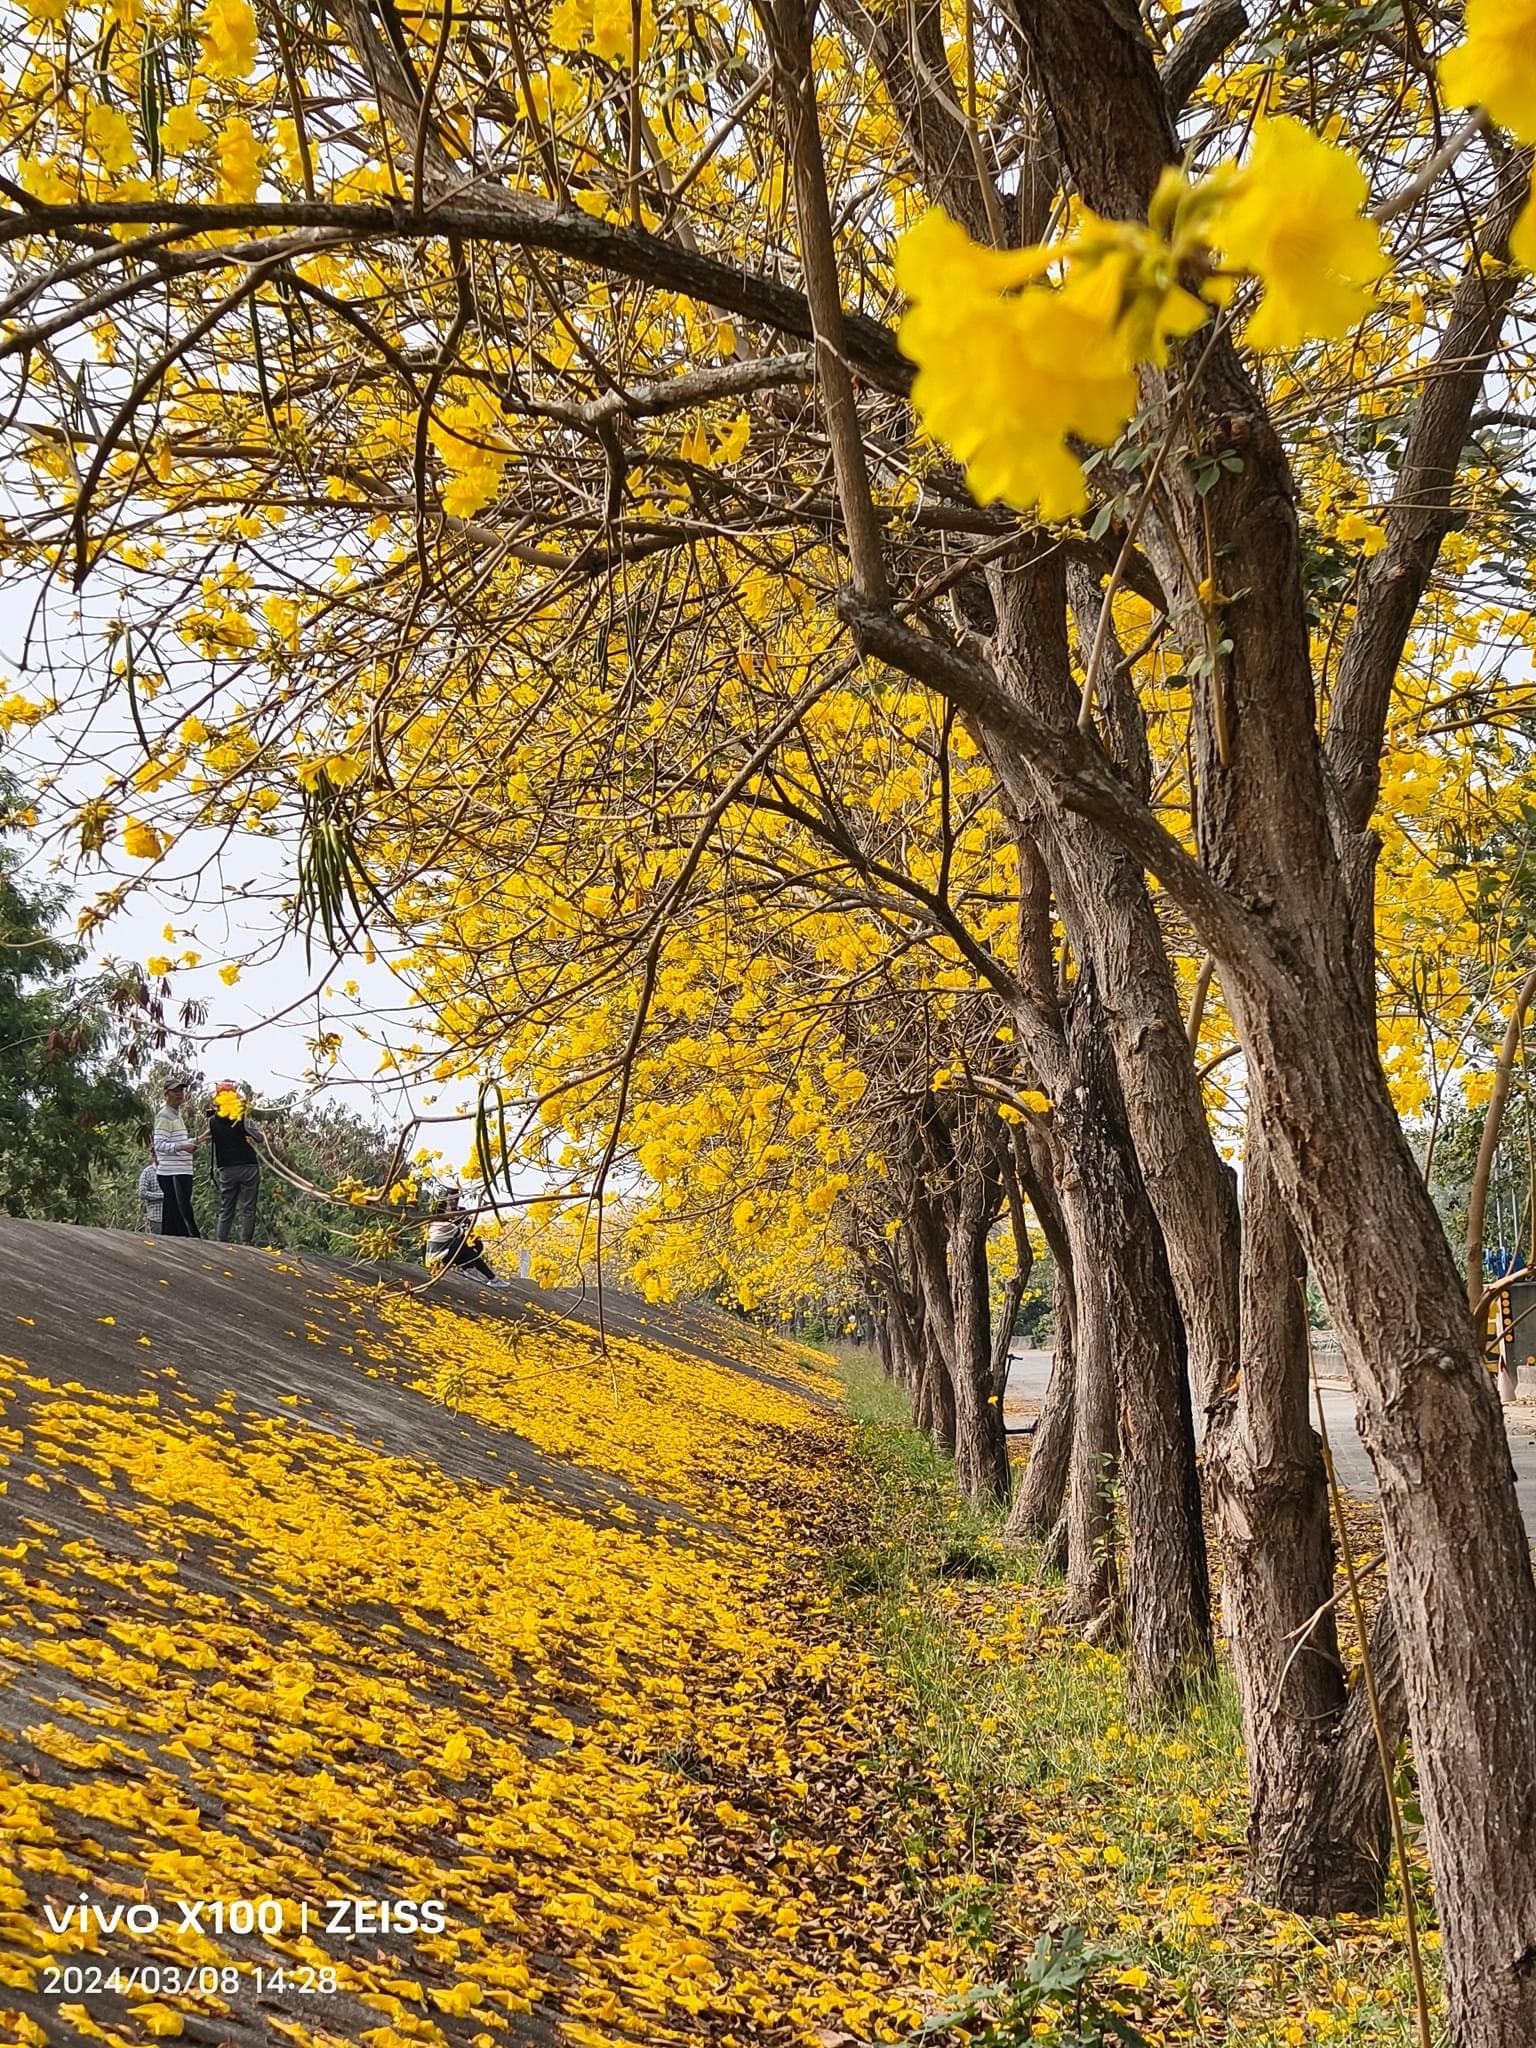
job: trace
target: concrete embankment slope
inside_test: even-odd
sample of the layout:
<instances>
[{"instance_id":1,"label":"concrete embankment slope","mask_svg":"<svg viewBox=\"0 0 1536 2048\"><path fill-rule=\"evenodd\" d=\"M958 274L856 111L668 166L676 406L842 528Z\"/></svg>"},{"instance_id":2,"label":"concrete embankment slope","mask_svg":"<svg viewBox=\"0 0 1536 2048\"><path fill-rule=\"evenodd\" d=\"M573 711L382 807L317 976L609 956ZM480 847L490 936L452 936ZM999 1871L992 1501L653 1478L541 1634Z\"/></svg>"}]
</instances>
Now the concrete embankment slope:
<instances>
[{"instance_id":1,"label":"concrete embankment slope","mask_svg":"<svg viewBox=\"0 0 1536 2048\"><path fill-rule=\"evenodd\" d=\"M883 1799L873 1752L895 1711L872 1664L835 1642L815 1556L852 1486L832 1387L813 1358L707 1313L681 1315L608 1300L606 1350L595 1339L595 1303L456 1280L420 1295L411 1280L277 1253L0 1221L0 2040L490 2044L506 2041L783 2043L897 2034L911 2015L894 1984L923 1970L882 1922L878 1869L843 1822Z\"/></svg>"}]
</instances>

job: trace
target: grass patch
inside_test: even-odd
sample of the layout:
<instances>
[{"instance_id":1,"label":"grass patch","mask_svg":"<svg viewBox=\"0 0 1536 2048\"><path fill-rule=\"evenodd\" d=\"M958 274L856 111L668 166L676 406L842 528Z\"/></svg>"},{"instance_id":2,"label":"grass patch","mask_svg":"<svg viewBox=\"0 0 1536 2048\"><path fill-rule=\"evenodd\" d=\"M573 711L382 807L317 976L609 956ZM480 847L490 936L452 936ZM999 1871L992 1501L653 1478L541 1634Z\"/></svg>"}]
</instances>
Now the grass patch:
<instances>
[{"instance_id":1,"label":"grass patch","mask_svg":"<svg viewBox=\"0 0 1536 2048\"><path fill-rule=\"evenodd\" d=\"M834 1587L867 1629L908 1704L911 1734L966 1847L938 1864L916 1852L928 1912L960 1943L976 1969L931 2038L1006 2048L1015 2043L1226 2043L1241 2038L1245 2048L1309 2048L1314 2042L1409 2048L1417 2041L1401 1914L1316 1924L1260 1906L1243 1894L1246 1796L1236 1700L1225 1675L1176 1727L1132 1726L1121 1653L1084 1644L1062 1618L1059 1589L1036 1579L1033 1559L1000 1543L1000 1519L956 1498L948 1461L911 1426L904 1400L869 1355L844 1349L840 1357L868 1521L856 1540L828 1564ZM1074 1977L1042 1991L1040 1971Z\"/></svg>"}]
</instances>

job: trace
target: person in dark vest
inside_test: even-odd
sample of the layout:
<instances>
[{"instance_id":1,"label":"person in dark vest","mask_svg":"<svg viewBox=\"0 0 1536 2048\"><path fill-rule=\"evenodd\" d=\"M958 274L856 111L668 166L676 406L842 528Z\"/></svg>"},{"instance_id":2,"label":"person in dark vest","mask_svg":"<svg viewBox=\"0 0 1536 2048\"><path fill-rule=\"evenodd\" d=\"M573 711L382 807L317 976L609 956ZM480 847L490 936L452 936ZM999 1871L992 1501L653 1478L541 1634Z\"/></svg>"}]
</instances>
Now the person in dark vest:
<instances>
[{"instance_id":1,"label":"person in dark vest","mask_svg":"<svg viewBox=\"0 0 1536 2048\"><path fill-rule=\"evenodd\" d=\"M247 1126L245 1106L233 1080L220 1081L207 1119L213 1151L213 1172L219 1195L216 1235L220 1242L230 1242L238 1215L241 1241L248 1245L255 1242L257 1201L260 1183L260 1161Z\"/></svg>"}]
</instances>

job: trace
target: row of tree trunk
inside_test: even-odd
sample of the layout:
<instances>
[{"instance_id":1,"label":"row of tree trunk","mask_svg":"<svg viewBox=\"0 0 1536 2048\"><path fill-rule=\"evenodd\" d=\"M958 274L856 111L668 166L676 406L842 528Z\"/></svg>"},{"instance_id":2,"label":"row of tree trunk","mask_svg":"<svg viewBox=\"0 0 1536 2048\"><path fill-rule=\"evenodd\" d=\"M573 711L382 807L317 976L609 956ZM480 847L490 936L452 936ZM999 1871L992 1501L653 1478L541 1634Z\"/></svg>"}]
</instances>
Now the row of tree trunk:
<instances>
[{"instance_id":1,"label":"row of tree trunk","mask_svg":"<svg viewBox=\"0 0 1536 2048\"><path fill-rule=\"evenodd\" d=\"M1251 1795L1250 1852L1253 1886L1269 1902L1305 1913L1379 1910L1388 1876L1389 1818L1380 1750L1364 1690L1347 1683L1334 1620L1335 1556L1321 1446L1309 1418L1309 1346L1300 1251L1257 1135L1249 1144L1240 1225L1222 1173L1220 1232L1230 1236L1241 1362L1203 1396L1203 1445L1198 1453L1185 1323L1162 1227L1146 1188L1089 974L1079 975L1062 1043L1072 1062L1062 1104L1048 1117L1008 1124L986 1099L948 1094L922 1100L897 1174L901 1229L861 1249L873 1324L884 1368L907 1393L917 1424L953 1457L957 1487L979 1505L1010 1503L1005 1534L1065 1573L1069 1609L1088 1633L1125 1639L1133 1702L1142 1713L1173 1714L1210 1675L1214 1658L1206 1550L1208 1518L1221 1555L1225 1633L1242 1704ZM1050 1246L1056 1340L1053 1369L1020 1483L1013 1491L1003 1403L1014 1315L1032 1263L1021 1212L1030 1205ZM1372 1648L1381 1725L1394 1752L1407 1723L1390 1606ZM1013 1269L993 1317L988 1248L1005 1213L1015 1217Z\"/></svg>"},{"instance_id":2,"label":"row of tree trunk","mask_svg":"<svg viewBox=\"0 0 1536 2048\"><path fill-rule=\"evenodd\" d=\"M1536 2035L1536 1588L1502 1418L1455 1261L1391 1103L1375 1040L1371 825L1394 678L1454 509L1457 464L1510 304L1503 262L1526 166L1510 151L1410 421L1382 550L1357 577L1322 729L1293 475L1263 397L1229 333L1205 335L1169 372L1143 376L1145 413L1172 455L1149 495L1140 562L1191 675L1188 785L1197 846L1192 856L1148 802L1148 752L1128 661L1109 644L1089 703L1070 660L1074 609L1103 637L1109 598L1073 587L1072 550L1027 535L910 622L895 601L855 418L812 119L799 104L795 199L851 574L839 606L861 652L926 684L971 728L1021 846L1021 968L1012 993L1020 1048L1053 1101L1051 1198L1067 1248L1064 1367L1041 1424L1040 1472L1015 1511L1033 1534L1056 1529L1054 1478L1065 1467L1065 1536L1072 1595L1094 1616L1118 1596L1102 1543L1104 1474L1116 1462L1124 1508L1123 1597L1134 1684L1143 1705L1172 1705L1210 1658L1191 1397L1204 1422L1204 1475L1249 1758L1253 1881L1268 1898L1302 1910L1375 1904L1385 1872L1384 1771L1360 1688L1347 1686L1336 1643L1326 1491L1306 1403L1308 1369L1298 1284L1303 1254L1338 1329L1381 1499L1390 1599L1380 1662L1383 1749L1410 1730L1433 1864L1456 2048L1524 2048ZM1036 240L1058 184L1109 220L1139 220L1180 147L1172 95L1135 9L1112 0L1022 0L1005 11L1038 112L1046 174L1006 193L923 87L907 38L866 36L927 188L979 233L1000 219L1010 240ZM1147 874L1210 952L1244 1057L1249 1133L1242 1208L1213 1146ZM948 1390L923 1397L954 1433L967 1483L992 1465L963 1438L980 1404L952 1350ZM1047 910L1054 903L1076 976L1054 981ZM938 1345L898 1369L932 1376ZM990 1344L967 1353L972 1372L993 1372ZM1219 644L1210 631L1211 588L1222 591Z\"/></svg>"}]
</instances>

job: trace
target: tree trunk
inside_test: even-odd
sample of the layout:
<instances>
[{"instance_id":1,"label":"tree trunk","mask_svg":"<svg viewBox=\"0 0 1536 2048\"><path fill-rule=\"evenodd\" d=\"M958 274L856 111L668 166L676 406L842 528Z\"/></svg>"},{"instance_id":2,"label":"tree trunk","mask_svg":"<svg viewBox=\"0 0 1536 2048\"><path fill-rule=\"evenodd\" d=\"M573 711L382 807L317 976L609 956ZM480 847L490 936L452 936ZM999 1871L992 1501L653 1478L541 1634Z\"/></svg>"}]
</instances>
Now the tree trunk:
<instances>
[{"instance_id":1,"label":"tree trunk","mask_svg":"<svg viewBox=\"0 0 1536 2048\"><path fill-rule=\"evenodd\" d=\"M1334 1556L1326 1482L1319 1442L1309 1423L1309 1343L1304 1304L1304 1262L1256 1127L1250 1132L1244 1174L1241 1379L1212 1408L1205 1456L1220 1536L1226 1630L1241 1704L1249 1791L1250 1887L1265 1901L1299 1913L1380 1911L1389 1847L1388 1810L1363 1691L1351 1700L1346 1689L1333 1608ZM1400 1685L1382 1698L1396 1744L1402 1733ZM1361 1722L1367 1739L1360 1769Z\"/></svg>"},{"instance_id":2,"label":"tree trunk","mask_svg":"<svg viewBox=\"0 0 1536 2048\"><path fill-rule=\"evenodd\" d=\"M888 1247L876 1270L883 1289L883 1307L896 1380L906 1393L916 1415L923 1379L921 1360L922 1341L917 1306L903 1281L894 1253Z\"/></svg>"},{"instance_id":3,"label":"tree trunk","mask_svg":"<svg viewBox=\"0 0 1536 2048\"><path fill-rule=\"evenodd\" d=\"M1143 873L1135 860L1090 820L1054 808L1035 768L1001 747L989 750L1014 803L1036 816L1038 837L1073 954L1094 964L1099 1017L1113 1049L1122 1113L1162 1239L1183 1323L1190 1374L1202 1404L1229 1382L1237 1370L1239 1233L1235 1180L1212 1142L1161 926ZM1000 565L991 573L996 660L1021 702L1054 725L1068 726L1077 716L1078 694L1070 665L1065 608L1070 581L1081 638L1097 630L1097 583L1080 569L1070 576L1058 551L1024 566ZM1128 785L1145 797L1150 776L1136 693L1119 673L1116 645L1105 690L1108 735Z\"/></svg>"},{"instance_id":4,"label":"tree trunk","mask_svg":"<svg viewBox=\"0 0 1536 2048\"><path fill-rule=\"evenodd\" d=\"M1069 1545L1069 1507L1065 1501L1054 1525L1042 1543L1040 1554L1040 1565L1043 1572L1054 1573L1065 1577L1068 1567Z\"/></svg>"},{"instance_id":5,"label":"tree trunk","mask_svg":"<svg viewBox=\"0 0 1536 2048\"><path fill-rule=\"evenodd\" d=\"M1209 1675L1211 1654L1208 1581L1191 1408L1179 1320L1160 1235L1135 1158L1107 1045L1091 958L1081 960L1064 1003L1051 986L1049 922L1050 881L1034 840L1034 804L1025 779L1000 773L1001 794L1019 837L1021 999L1016 1011L1019 1039L1052 1100L1052 1146L1075 1290L1076 1400L1068 1577L1079 1605L1092 1613L1108 1584L1085 1550L1094 1491L1088 1479L1100 1439L1100 1372L1107 1368L1118 1395L1121 1476L1125 1502L1133 1692L1142 1703L1176 1709L1190 1674ZM1099 1534L1109 1534L1101 1506Z\"/></svg>"},{"instance_id":6,"label":"tree trunk","mask_svg":"<svg viewBox=\"0 0 1536 2048\"><path fill-rule=\"evenodd\" d=\"M1086 1228L1113 1339L1127 1541L1126 1570L1133 1692L1142 1705L1178 1709L1188 1679L1209 1677L1212 1661L1208 1575L1190 1395L1178 1315L1159 1233L1124 1125L1089 970L1083 964L1069 1012L1069 1034L1084 1113L1076 1119Z\"/></svg>"},{"instance_id":7,"label":"tree trunk","mask_svg":"<svg viewBox=\"0 0 1536 2048\"><path fill-rule=\"evenodd\" d=\"M920 1286L905 1286L893 1260L888 1269L888 1302L894 1339L904 1362L903 1379L909 1395L915 1428L931 1437L940 1448L952 1455L955 1445L955 1406L948 1370L929 1323ZM907 1236L910 1245L915 1234L909 1218Z\"/></svg>"},{"instance_id":8,"label":"tree trunk","mask_svg":"<svg viewBox=\"0 0 1536 2048\"><path fill-rule=\"evenodd\" d=\"M1191 1676L1209 1675L1211 1660L1208 1579L1190 1400L1177 1313L1157 1227L1123 1126L1089 969L1082 966L1067 1016L1071 1079L1055 1088L1059 1151L1072 1165L1061 1192L1071 1238L1079 1309L1074 1501L1090 1476L1084 1466L1098 1431L1095 1345L1102 1345L1118 1399L1121 1484L1125 1500L1127 1601L1134 1696L1142 1707L1176 1710ZM1071 1557L1068 1580L1084 1568L1082 1558Z\"/></svg>"},{"instance_id":9,"label":"tree trunk","mask_svg":"<svg viewBox=\"0 0 1536 2048\"><path fill-rule=\"evenodd\" d=\"M1065 1496L1073 1446L1075 1366L1070 1286L1058 1263L1055 1282L1055 1349L1052 1370L1030 1445L1029 1455L1004 1532L1006 1539L1019 1542L1045 1542L1058 1521Z\"/></svg>"},{"instance_id":10,"label":"tree trunk","mask_svg":"<svg viewBox=\"0 0 1536 2048\"><path fill-rule=\"evenodd\" d=\"M991 1220L979 1174L969 1175L949 1246L950 1285L955 1308L957 1427L956 1480L965 1497L980 1506L1008 1503L1011 1479L1002 1395L997 1379L992 1340L987 1242Z\"/></svg>"},{"instance_id":11,"label":"tree trunk","mask_svg":"<svg viewBox=\"0 0 1536 2048\"><path fill-rule=\"evenodd\" d=\"M1217 333L1190 351L1178 407L1181 429L1208 462L1236 454L1207 492L1176 464L1168 468L1161 568L1177 631L1198 646L1206 618L1197 582L1211 535L1220 550L1223 650L1193 701L1204 872L1227 892L1220 910L1186 873L1179 880L1221 968L1277 1181L1338 1327L1378 1483L1411 1728L1437 1890L1455 2048L1528 2048L1536 2032L1536 1592L1501 1411L1475 1341L1464 1285L1393 1110L1375 1043L1374 1007L1334 843L1321 761L1293 479L1267 413L1231 342ZM1023 0L1020 22L1075 184L1087 203L1112 218L1142 217L1162 171L1179 156L1148 41L1133 9L1077 0ZM1147 396L1161 410L1165 394L1149 376Z\"/></svg>"},{"instance_id":12,"label":"tree trunk","mask_svg":"<svg viewBox=\"0 0 1536 2048\"><path fill-rule=\"evenodd\" d=\"M875 1347L883 1375L895 1385L904 1386L901 1361L895 1346L889 1314L881 1298L871 1290L870 1315L874 1333Z\"/></svg>"},{"instance_id":13,"label":"tree trunk","mask_svg":"<svg viewBox=\"0 0 1536 2048\"><path fill-rule=\"evenodd\" d=\"M1113 1498L1118 1452L1115 1381L1107 1312L1096 1272L1086 1272L1079 1290L1071 1449L1065 1509L1066 1576L1069 1613L1083 1625L1094 1624L1119 1604Z\"/></svg>"},{"instance_id":14,"label":"tree trunk","mask_svg":"<svg viewBox=\"0 0 1536 2048\"><path fill-rule=\"evenodd\" d=\"M990 1390L1001 1408L1006 1396L1011 1364L1013 1334L1019 1307L1026 1284L1026 1276L1016 1272L1005 1284L1003 1298L993 1331L991 1349Z\"/></svg>"},{"instance_id":15,"label":"tree trunk","mask_svg":"<svg viewBox=\"0 0 1536 2048\"><path fill-rule=\"evenodd\" d=\"M1357 1680L1344 1713L1301 1762L1305 1775L1285 1809L1271 1808L1265 1848L1269 1898L1286 1909L1310 1917L1379 1912L1388 1874L1390 1820L1379 1746L1363 1684ZM1407 1721L1395 1617L1389 1601L1379 1608L1369 1649L1388 1754L1395 1758Z\"/></svg>"},{"instance_id":16,"label":"tree trunk","mask_svg":"<svg viewBox=\"0 0 1536 2048\"><path fill-rule=\"evenodd\" d=\"M950 1155L961 1184L950 1203L926 1196L913 1205L911 1242L923 1292L926 1322L945 1365L952 1394L953 1438L957 1487L977 1505L1006 1501L1009 1481L1006 1439L1000 1403L990 1400L991 1352L986 1246L989 1217L980 1167Z\"/></svg>"},{"instance_id":17,"label":"tree trunk","mask_svg":"<svg viewBox=\"0 0 1536 2048\"><path fill-rule=\"evenodd\" d=\"M1410 1724L1424 1802L1459 2048L1518 2048L1536 2038L1536 1898L1531 1859L1536 1833L1536 1593L1501 1410L1477 1346L1461 1277L1391 1106L1367 1018L1330 983L1280 1001L1263 982L1239 984L1243 1028L1278 1178L1343 1341L1365 1442L1379 1483Z\"/></svg>"},{"instance_id":18,"label":"tree trunk","mask_svg":"<svg viewBox=\"0 0 1536 2048\"><path fill-rule=\"evenodd\" d=\"M929 1333L926 1339L921 1356L922 1397L926 1419L924 1426L942 1452L952 1457L956 1448L956 1404L954 1391L947 1364L940 1348Z\"/></svg>"},{"instance_id":19,"label":"tree trunk","mask_svg":"<svg viewBox=\"0 0 1536 2048\"><path fill-rule=\"evenodd\" d=\"M913 1426L921 1433L937 1440L937 1432L931 1379L920 1369L911 1396Z\"/></svg>"},{"instance_id":20,"label":"tree trunk","mask_svg":"<svg viewBox=\"0 0 1536 2048\"><path fill-rule=\"evenodd\" d=\"M1004 1141L1001 1170L1015 1253L1015 1271L1005 1285L1002 1305L993 1331L991 1389L1003 1416L1011 1367L1012 1349L1019 1307L1032 1270L1033 1256L1025 1204L1026 1188L1032 1184L1032 1163L1020 1129L1016 1125L1003 1133Z\"/></svg>"},{"instance_id":21,"label":"tree trunk","mask_svg":"<svg viewBox=\"0 0 1536 2048\"><path fill-rule=\"evenodd\" d=\"M1213 1148L1157 920L1143 879L1127 856L1084 820L1064 815L1040 826L1069 937L1104 980L1103 1006L1130 1133L1167 1251L1180 1308L1196 1342L1190 1365L1212 1426L1208 1448L1227 1570L1226 1617L1239 1686L1253 1797L1250 1836L1252 1882L1261 1896L1276 1897L1288 1865L1306 1860L1291 1811L1296 1802L1326 1819L1313 1800L1345 1707L1342 1673L1334 1656L1332 1693L1320 1699L1316 1637L1301 1651L1289 1634L1332 1597L1332 1557L1327 1500L1319 1448L1309 1426L1305 1319L1287 1253L1295 1242L1254 1136L1241 1327L1238 1291L1239 1226L1232 1175ZM1041 567L994 577L1001 653L1008 673L1040 712L1062 719L1071 714L1063 628L1044 622L1061 618L1060 574ZM1338 1867L1337 1893L1367 1902L1379 1897L1386 1811L1378 1784L1367 1776L1362 1787L1370 1812L1340 1814L1338 1840L1368 1843L1358 1867ZM1136 749L1128 743L1124 768L1134 782ZM1016 784L1021 765L1003 763L1003 776Z\"/></svg>"}]
</instances>

